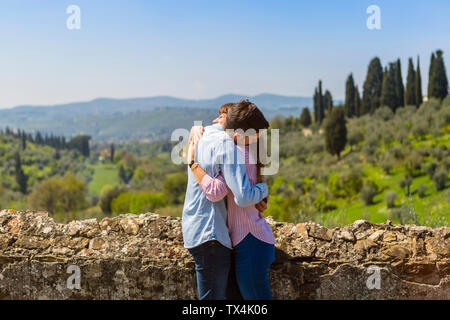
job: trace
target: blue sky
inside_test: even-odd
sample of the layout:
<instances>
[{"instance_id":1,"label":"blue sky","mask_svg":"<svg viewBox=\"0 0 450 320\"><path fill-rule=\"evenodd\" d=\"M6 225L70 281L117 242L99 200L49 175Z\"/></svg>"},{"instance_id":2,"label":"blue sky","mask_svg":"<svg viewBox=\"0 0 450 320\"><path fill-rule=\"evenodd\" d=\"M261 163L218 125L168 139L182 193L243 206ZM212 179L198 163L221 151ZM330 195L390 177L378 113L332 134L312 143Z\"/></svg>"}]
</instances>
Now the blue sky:
<instances>
[{"instance_id":1,"label":"blue sky","mask_svg":"<svg viewBox=\"0 0 450 320\"><path fill-rule=\"evenodd\" d=\"M447 68L450 68L450 0L413 1L401 0L290 1L286 0L126 0L1 0L0 5L0 36L2 43L0 54L0 109L24 104L43 105L89 100L99 97L127 98L166 95L188 98L210 98L229 93L247 94L272 93L300 96L311 96L319 78L336 99L344 99L346 77L352 71L358 86L362 86L370 59L378 55L384 65L398 57L402 59L403 75L406 79L408 58L420 55L423 83L426 89L430 53L437 49L443 49ZM373 3L381 8L381 30L368 30L366 8ZM78 5L81 10L81 30L68 30L66 26L68 5Z\"/></svg>"}]
</instances>

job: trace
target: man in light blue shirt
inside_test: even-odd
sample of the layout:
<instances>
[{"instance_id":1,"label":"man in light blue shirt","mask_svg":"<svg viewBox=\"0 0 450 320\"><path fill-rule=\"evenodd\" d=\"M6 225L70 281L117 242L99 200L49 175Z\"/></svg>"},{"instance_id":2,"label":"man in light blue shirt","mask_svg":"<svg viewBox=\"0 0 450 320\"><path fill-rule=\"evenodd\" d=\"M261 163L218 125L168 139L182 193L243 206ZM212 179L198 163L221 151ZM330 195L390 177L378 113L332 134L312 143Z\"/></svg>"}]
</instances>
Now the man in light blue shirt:
<instances>
[{"instance_id":1,"label":"man in light blue shirt","mask_svg":"<svg viewBox=\"0 0 450 320\"><path fill-rule=\"evenodd\" d=\"M217 300L226 298L226 292L232 247L227 226L227 212L225 201L212 202L208 200L198 184L192 172L188 167L188 182L182 218L182 225L184 244L194 258L196 265L199 299L210 299ZM212 177L216 177L221 173L232 192L237 205L243 207L255 205L268 196L268 189L266 183L260 183L252 186L245 171L245 163L240 152L236 149L235 142L219 123L206 128L202 138L198 145L198 162L202 169ZM239 116L234 122L242 122L242 128L251 128L257 131L268 127L268 123L259 109L255 108Z\"/></svg>"}]
</instances>

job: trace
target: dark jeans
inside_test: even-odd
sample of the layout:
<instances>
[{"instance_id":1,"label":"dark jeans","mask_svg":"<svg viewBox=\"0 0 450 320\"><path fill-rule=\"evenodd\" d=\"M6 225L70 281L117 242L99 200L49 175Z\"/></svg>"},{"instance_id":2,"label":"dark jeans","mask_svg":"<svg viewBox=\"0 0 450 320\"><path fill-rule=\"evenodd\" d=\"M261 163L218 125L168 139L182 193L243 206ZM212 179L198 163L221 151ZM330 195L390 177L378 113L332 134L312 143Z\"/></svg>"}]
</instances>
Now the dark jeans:
<instances>
[{"instance_id":1,"label":"dark jeans","mask_svg":"<svg viewBox=\"0 0 450 320\"><path fill-rule=\"evenodd\" d=\"M231 250L214 240L215 241L209 241L201 245L194 248L188 249L195 261L195 265L197 278L197 283L199 300L225 300L227 288L230 267L231 257Z\"/></svg>"},{"instance_id":2,"label":"dark jeans","mask_svg":"<svg viewBox=\"0 0 450 320\"><path fill-rule=\"evenodd\" d=\"M240 292L245 300L271 300L272 298L269 279L269 270L270 266L275 260L275 246L261 241L249 233L235 248L236 262L236 276Z\"/></svg>"}]
</instances>

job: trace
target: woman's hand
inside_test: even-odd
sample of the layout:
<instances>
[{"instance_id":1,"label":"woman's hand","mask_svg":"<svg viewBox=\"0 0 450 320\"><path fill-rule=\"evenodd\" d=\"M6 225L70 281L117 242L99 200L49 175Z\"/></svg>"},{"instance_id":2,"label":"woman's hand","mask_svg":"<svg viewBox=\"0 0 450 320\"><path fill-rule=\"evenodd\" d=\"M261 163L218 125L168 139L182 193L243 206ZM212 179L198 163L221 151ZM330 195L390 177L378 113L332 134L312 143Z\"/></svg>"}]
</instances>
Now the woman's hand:
<instances>
[{"instance_id":1,"label":"woman's hand","mask_svg":"<svg viewBox=\"0 0 450 320\"><path fill-rule=\"evenodd\" d=\"M202 136L204 131L204 127L202 126L193 126L190 131L189 142L190 143L193 141L197 143L198 143L198 140L200 140Z\"/></svg>"},{"instance_id":2,"label":"woman's hand","mask_svg":"<svg viewBox=\"0 0 450 320\"><path fill-rule=\"evenodd\" d=\"M268 197L262 200L257 204L256 203L255 207L258 211L259 213L263 213L266 209L267 211L268 206L268 202L269 196Z\"/></svg>"}]
</instances>

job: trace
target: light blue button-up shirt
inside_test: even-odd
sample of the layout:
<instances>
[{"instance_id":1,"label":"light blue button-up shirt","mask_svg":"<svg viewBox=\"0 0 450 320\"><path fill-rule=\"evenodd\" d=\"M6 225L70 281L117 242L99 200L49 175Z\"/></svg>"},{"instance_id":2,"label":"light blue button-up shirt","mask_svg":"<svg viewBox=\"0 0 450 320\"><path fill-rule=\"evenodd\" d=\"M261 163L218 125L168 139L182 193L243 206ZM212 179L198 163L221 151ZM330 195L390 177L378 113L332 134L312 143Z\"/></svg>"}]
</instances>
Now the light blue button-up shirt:
<instances>
[{"instance_id":1,"label":"light blue button-up shirt","mask_svg":"<svg viewBox=\"0 0 450 320\"><path fill-rule=\"evenodd\" d=\"M260 183L252 186L245 171L245 163L242 155L236 147L233 140L224 130L220 124L205 127L203 136L198 145L197 156L197 161L205 172L212 177L217 177L221 172L226 183L233 193L237 206L246 207L256 204L269 195L266 183ZM224 200L212 202L206 198L189 167L188 168L188 182L182 217L182 229L185 248L194 248L208 241L216 240L231 250L232 246L227 226L227 211Z\"/></svg>"}]
</instances>

